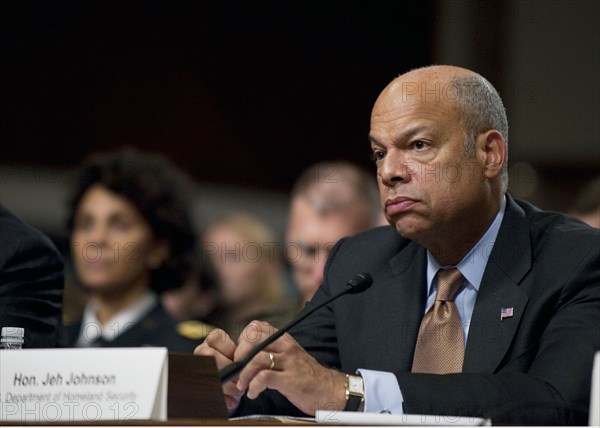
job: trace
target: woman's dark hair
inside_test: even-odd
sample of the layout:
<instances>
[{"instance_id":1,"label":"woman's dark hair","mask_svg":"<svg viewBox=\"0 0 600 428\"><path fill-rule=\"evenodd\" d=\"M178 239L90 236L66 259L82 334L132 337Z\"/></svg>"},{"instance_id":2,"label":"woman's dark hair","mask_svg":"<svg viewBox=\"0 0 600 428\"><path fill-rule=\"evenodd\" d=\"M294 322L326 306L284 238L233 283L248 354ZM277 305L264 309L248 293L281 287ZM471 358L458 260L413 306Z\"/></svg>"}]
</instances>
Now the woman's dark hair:
<instances>
[{"instance_id":1,"label":"woman's dark hair","mask_svg":"<svg viewBox=\"0 0 600 428\"><path fill-rule=\"evenodd\" d=\"M190 217L191 198L191 183L188 177L164 157L138 152L132 149L124 149L119 151L92 156L79 170L75 188L70 203L70 212L68 220L68 228L72 233L75 214L83 196L93 185L100 185L125 198L135 206L150 226L156 239L164 239L169 243L170 256L162 265L151 273L151 288L158 293L181 286L189 270L190 262L194 257L195 237Z\"/></svg>"}]
</instances>

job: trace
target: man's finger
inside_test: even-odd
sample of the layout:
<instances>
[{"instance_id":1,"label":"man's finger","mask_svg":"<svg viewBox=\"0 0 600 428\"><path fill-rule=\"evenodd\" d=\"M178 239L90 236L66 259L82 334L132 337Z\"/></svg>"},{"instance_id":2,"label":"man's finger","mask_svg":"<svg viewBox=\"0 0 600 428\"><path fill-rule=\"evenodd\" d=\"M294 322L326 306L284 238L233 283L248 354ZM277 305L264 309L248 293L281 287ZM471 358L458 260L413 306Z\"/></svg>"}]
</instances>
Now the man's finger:
<instances>
[{"instance_id":1,"label":"man's finger","mask_svg":"<svg viewBox=\"0 0 600 428\"><path fill-rule=\"evenodd\" d=\"M223 384L223 390L224 394L235 398L238 398L242 396L242 393L239 392L236 386L236 382L234 381L229 381Z\"/></svg>"},{"instance_id":2,"label":"man's finger","mask_svg":"<svg viewBox=\"0 0 600 428\"><path fill-rule=\"evenodd\" d=\"M251 321L244 329L240 335L234 357L234 361L239 361L243 359L257 346L270 336L276 329L268 323L260 321Z\"/></svg>"},{"instance_id":3,"label":"man's finger","mask_svg":"<svg viewBox=\"0 0 600 428\"><path fill-rule=\"evenodd\" d=\"M275 370L277 363L277 359L281 360L282 358L281 354L278 354L262 351L253 358L240 373L237 385L239 391L245 391L252 379L260 372L266 370L272 371L271 365ZM272 360L270 354L274 355Z\"/></svg>"},{"instance_id":4,"label":"man's finger","mask_svg":"<svg viewBox=\"0 0 600 428\"><path fill-rule=\"evenodd\" d=\"M285 382L282 381L287 377L283 372L281 372L270 370L262 370L252 379L248 387L248 390L246 394L249 399L254 399L267 388L277 390L285 396Z\"/></svg>"},{"instance_id":5,"label":"man's finger","mask_svg":"<svg viewBox=\"0 0 600 428\"><path fill-rule=\"evenodd\" d=\"M228 410L232 410L236 408L238 406L239 400L237 400L229 396L225 395L225 400L226 406Z\"/></svg>"},{"instance_id":6,"label":"man's finger","mask_svg":"<svg viewBox=\"0 0 600 428\"><path fill-rule=\"evenodd\" d=\"M204 343L213 348L217 350L222 354L228 358L233 361L236 349L236 345L226 332L220 329L217 329L210 332L206 338Z\"/></svg>"},{"instance_id":7,"label":"man's finger","mask_svg":"<svg viewBox=\"0 0 600 428\"><path fill-rule=\"evenodd\" d=\"M229 358L217 350L207 345L203 344L203 345L198 346L194 352L194 355L201 356L206 356L215 358L216 365L219 370L222 368L228 366L234 362Z\"/></svg>"},{"instance_id":8,"label":"man's finger","mask_svg":"<svg viewBox=\"0 0 600 428\"><path fill-rule=\"evenodd\" d=\"M234 410L239 404L242 394L237 390L236 385L234 381L227 381L222 387L225 398L226 406L228 410Z\"/></svg>"}]
</instances>

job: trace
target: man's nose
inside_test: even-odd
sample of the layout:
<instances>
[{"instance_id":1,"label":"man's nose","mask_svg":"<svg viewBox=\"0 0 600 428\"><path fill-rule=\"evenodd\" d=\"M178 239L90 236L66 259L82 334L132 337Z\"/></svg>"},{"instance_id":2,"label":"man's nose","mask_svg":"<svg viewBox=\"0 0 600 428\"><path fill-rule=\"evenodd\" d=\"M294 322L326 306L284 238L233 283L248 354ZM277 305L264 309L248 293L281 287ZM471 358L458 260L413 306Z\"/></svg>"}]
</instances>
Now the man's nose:
<instances>
[{"instance_id":1,"label":"man's nose","mask_svg":"<svg viewBox=\"0 0 600 428\"><path fill-rule=\"evenodd\" d=\"M410 164L405 159L403 155L399 153L388 153L385 158L381 160L381 163L378 169L378 174L383 184L388 187L393 187L399 183L404 183L410 181L410 175L412 170Z\"/></svg>"}]
</instances>

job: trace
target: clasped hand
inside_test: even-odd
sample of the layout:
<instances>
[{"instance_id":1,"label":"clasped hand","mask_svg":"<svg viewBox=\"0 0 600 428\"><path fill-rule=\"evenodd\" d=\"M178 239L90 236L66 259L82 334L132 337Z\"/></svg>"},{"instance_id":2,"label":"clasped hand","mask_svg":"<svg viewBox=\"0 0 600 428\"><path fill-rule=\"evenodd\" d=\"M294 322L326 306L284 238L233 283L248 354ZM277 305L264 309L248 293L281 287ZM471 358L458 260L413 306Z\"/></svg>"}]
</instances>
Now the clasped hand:
<instances>
[{"instance_id":1,"label":"clasped hand","mask_svg":"<svg viewBox=\"0 0 600 428\"><path fill-rule=\"evenodd\" d=\"M304 413L314 415L317 409L343 409L345 405L345 375L335 370L326 368L320 364L298 344L292 336L287 333L256 355L240 373L238 376L222 385L227 407L231 412L236 409L244 393L252 400L267 388L277 390ZM211 332L203 343L195 349L194 354L214 357L219 370L235 362L243 360L253 349L277 329L265 322L253 321L242 331L237 346L223 330L217 329Z\"/></svg>"}]
</instances>

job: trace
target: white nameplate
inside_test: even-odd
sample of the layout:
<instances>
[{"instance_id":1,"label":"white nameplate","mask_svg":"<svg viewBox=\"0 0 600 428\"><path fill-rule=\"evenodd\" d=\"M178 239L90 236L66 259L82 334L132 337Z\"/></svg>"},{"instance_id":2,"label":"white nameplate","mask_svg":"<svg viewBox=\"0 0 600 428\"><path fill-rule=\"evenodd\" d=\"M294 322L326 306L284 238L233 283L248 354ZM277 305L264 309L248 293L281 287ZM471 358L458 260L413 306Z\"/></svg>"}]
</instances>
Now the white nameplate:
<instances>
[{"instance_id":1,"label":"white nameplate","mask_svg":"<svg viewBox=\"0 0 600 428\"><path fill-rule=\"evenodd\" d=\"M121 421L133 419L143 419L166 420L168 353L166 348L145 348L46 349L24 350L0 350L0 421L40 422L95 421L104 420Z\"/></svg>"}]
</instances>

